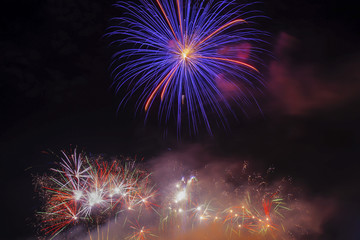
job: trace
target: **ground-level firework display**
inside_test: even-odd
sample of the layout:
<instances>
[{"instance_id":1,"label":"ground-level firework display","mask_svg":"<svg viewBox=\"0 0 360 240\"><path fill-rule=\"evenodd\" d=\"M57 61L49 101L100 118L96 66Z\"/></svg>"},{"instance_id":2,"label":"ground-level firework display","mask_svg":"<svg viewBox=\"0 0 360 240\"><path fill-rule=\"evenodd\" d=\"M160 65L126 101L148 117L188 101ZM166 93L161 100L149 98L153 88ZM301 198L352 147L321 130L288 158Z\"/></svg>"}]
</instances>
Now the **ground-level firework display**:
<instances>
[{"instance_id":1,"label":"ground-level firework display","mask_svg":"<svg viewBox=\"0 0 360 240\"><path fill-rule=\"evenodd\" d=\"M206 183L206 184L199 182L194 176L187 180L183 179L174 186L175 190L163 208L163 214L161 217L161 230L171 236L180 234L188 230L211 224L221 224L226 234L230 239L233 236L240 236L247 233L251 233L278 236L277 232L282 232L286 231L282 223L284 216L289 209L276 190L272 193L265 192L259 193L254 193L252 188L232 194L228 192L218 195L222 189L217 189L216 185Z\"/></svg>"},{"instance_id":2,"label":"ground-level firework display","mask_svg":"<svg viewBox=\"0 0 360 240\"><path fill-rule=\"evenodd\" d=\"M63 152L61 159L56 168L52 168L50 173L36 178L36 183L44 200L43 210L38 214L41 220L41 231L43 236L58 239L65 239L61 234L66 234L66 239L72 238L72 230L80 227L85 239L175 239L187 234L209 228L212 230L217 229L222 233L222 239L240 239L250 237L265 239L288 239L289 235L288 224L285 223L286 218L293 210L288 206L291 199L283 186L283 182L270 184L262 174L248 173L247 162L241 163L241 168L218 170L215 175L210 169L184 171L180 164L163 165L161 171L167 173L171 178L157 171L150 173L144 167L153 168L126 158L108 160L98 156L89 157L75 151L70 154ZM76 234L75 239L80 239Z\"/></svg>"},{"instance_id":3,"label":"ground-level firework display","mask_svg":"<svg viewBox=\"0 0 360 240\"><path fill-rule=\"evenodd\" d=\"M43 212L38 213L42 220L42 230L46 235L55 236L60 232L70 226L82 223L90 226L100 224L112 217L116 218L118 214L135 217L144 209L153 207L151 201L154 195L154 190L149 181L149 174L145 171L137 168L134 161L124 161L114 160L110 162L101 160L101 157L89 158L83 154L78 154L75 149L74 153L68 154L64 152L58 167L53 169L50 175L37 178L37 182L41 185L45 202Z\"/></svg>"}]
</instances>

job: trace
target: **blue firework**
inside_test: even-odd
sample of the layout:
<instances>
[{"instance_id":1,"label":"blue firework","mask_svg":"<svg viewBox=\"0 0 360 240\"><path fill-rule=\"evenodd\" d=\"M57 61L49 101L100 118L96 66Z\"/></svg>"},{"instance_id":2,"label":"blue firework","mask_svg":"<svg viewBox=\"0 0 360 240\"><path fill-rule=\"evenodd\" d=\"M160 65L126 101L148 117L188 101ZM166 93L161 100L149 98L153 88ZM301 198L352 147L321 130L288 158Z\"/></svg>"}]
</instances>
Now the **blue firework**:
<instances>
[{"instance_id":1,"label":"blue firework","mask_svg":"<svg viewBox=\"0 0 360 240\"><path fill-rule=\"evenodd\" d=\"M119 51L114 54L113 68L114 86L117 91L125 92L122 104L126 103L131 97L137 97L137 109L146 112L146 119L151 111L157 110L160 120L167 123L172 116L176 118L178 129L180 129L182 118L186 118L191 131L197 132L200 123L206 126L208 132L212 135L211 126L213 122L225 126L227 125L227 112L236 115L233 102L241 108L253 100L252 93L262 81L259 72L256 67L260 62L256 55L262 48L255 47L263 33L251 27L252 19L258 16L243 10L249 5L239 5L234 1L148 0L140 0L138 4L131 2L119 2L115 5L124 10L124 16L115 19L119 24L111 27L109 34L116 39L111 43L118 46ZM210 121L210 116L216 116L214 121Z\"/></svg>"}]
</instances>

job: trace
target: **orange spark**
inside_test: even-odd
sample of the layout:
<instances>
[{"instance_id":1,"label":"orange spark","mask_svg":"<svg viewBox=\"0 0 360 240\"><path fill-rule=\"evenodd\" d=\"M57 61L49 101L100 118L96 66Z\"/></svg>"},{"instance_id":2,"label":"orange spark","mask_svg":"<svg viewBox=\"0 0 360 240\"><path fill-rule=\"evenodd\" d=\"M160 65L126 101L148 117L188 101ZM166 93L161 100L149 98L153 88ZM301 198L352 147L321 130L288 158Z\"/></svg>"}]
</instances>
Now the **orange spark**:
<instances>
[{"instance_id":1,"label":"orange spark","mask_svg":"<svg viewBox=\"0 0 360 240\"><path fill-rule=\"evenodd\" d=\"M260 72L257 69L249 64L245 63L241 61L230 59L224 58L212 57L196 56L199 58L210 59L224 61L231 62L245 66L254 70L257 72Z\"/></svg>"},{"instance_id":2,"label":"orange spark","mask_svg":"<svg viewBox=\"0 0 360 240\"><path fill-rule=\"evenodd\" d=\"M232 25L236 23L243 22L247 23L246 22L246 21L242 19L237 19L235 20L234 20L222 26L216 30L207 37L198 43L195 47L199 46L200 45L207 40L219 32L227 27Z\"/></svg>"}]
</instances>

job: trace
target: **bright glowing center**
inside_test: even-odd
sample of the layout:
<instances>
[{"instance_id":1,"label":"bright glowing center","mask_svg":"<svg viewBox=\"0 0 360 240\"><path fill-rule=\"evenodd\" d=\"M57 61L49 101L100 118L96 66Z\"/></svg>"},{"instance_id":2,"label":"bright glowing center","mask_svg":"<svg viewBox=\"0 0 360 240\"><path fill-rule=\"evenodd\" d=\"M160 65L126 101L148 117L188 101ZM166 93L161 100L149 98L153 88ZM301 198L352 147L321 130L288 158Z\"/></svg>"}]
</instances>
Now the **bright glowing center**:
<instances>
[{"instance_id":1,"label":"bright glowing center","mask_svg":"<svg viewBox=\"0 0 360 240\"><path fill-rule=\"evenodd\" d=\"M178 202L184 200L186 197L186 191L184 190L182 191L177 193L175 201Z\"/></svg>"},{"instance_id":2,"label":"bright glowing center","mask_svg":"<svg viewBox=\"0 0 360 240\"><path fill-rule=\"evenodd\" d=\"M102 199L99 193L97 192L93 192L89 194L89 198L88 201L90 206L94 206L92 205L98 204L102 202Z\"/></svg>"},{"instance_id":3,"label":"bright glowing center","mask_svg":"<svg viewBox=\"0 0 360 240\"><path fill-rule=\"evenodd\" d=\"M119 194L120 192L120 188L118 187L117 186L114 190L115 195L116 194Z\"/></svg>"},{"instance_id":4,"label":"bright glowing center","mask_svg":"<svg viewBox=\"0 0 360 240\"><path fill-rule=\"evenodd\" d=\"M184 49L182 52L182 56L184 60L187 58L188 58L190 51L189 49Z\"/></svg>"},{"instance_id":5,"label":"bright glowing center","mask_svg":"<svg viewBox=\"0 0 360 240\"><path fill-rule=\"evenodd\" d=\"M80 198L81 198L83 194L82 191L78 190L75 190L74 192L74 196L75 200L80 200Z\"/></svg>"}]
</instances>

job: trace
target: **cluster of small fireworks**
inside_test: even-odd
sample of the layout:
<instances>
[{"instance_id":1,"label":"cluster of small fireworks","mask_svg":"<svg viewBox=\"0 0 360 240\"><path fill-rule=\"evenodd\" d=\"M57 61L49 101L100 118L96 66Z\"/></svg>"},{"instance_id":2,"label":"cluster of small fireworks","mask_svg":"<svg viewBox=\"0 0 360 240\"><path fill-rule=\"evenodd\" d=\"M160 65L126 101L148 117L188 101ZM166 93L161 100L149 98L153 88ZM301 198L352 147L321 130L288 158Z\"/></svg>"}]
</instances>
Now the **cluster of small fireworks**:
<instances>
[{"instance_id":1,"label":"cluster of small fireworks","mask_svg":"<svg viewBox=\"0 0 360 240\"><path fill-rule=\"evenodd\" d=\"M286 205L286 201L281 196L279 189L259 187L258 183L265 184L265 182L253 181L245 188L240 187L233 189L233 194L225 189L217 189L225 187L223 183L219 185L219 179L205 183L198 180L194 175L187 179L183 177L179 182L173 184L173 190L167 197L163 208L160 225L163 232L169 237L173 237L187 231L211 224L219 224L223 226L223 229L228 239L232 239L248 233L264 236L270 236L274 239L283 239L279 236L282 235L287 231L283 224L285 218L286 212L290 210ZM249 183L251 175L245 183Z\"/></svg>"},{"instance_id":2,"label":"cluster of small fireworks","mask_svg":"<svg viewBox=\"0 0 360 240\"><path fill-rule=\"evenodd\" d=\"M136 167L136 163L132 161L123 162L115 160L110 163L99 158L94 159L90 159L82 154L77 154L76 149L73 154L69 155L64 153L58 168L53 168L51 176L45 176L37 178L37 183L40 184L43 190L45 202L44 211L39 214L42 219L42 230L47 235L55 236L69 226L81 223L90 225L95 224L100 224L111 216L116 216L120 214L130 214L134 215L139 214L145 208L149 209L153 207L151 201L155 193L149 181L149 173Z\"/></svg>"},{"instance_id":3,"label":"cluster of small fireworks","mask_svg":"<svg viewBox=\"0 0 360 240\"><path fill-rule=\"evenodd\" d=\"M231 181L237 184L228 187L224 178L213 177L209 178L196 174L185 176L179 180L167 179L165 183L156 183L163 188L155 190L151 176L147 171L139 169L134 161L106 161L98 157L91 159L82 154L77 154L75 150L70 156L64 153L58 168L51 169L51 175L37 178L37 182L42 186L45 200L44 211L39 214L42 220L42 231L48 236L54 237L65 229L75 225L90 226L99 226L108 221L122 219L126 219L122 225L127 227L122 234L128 235L127 239L133 240L162 238L173 239L186 232L213 224L220 225L228 239L235 239L246 234L252 234L280 239L287 230L283 224L286 214L289 210L279 188L265 187L266 183L260 175L253 176L241 173L236 176L232 175ZM154 226L155 221L159 223L158 227Z\"/></svg>"}]
</instances>

